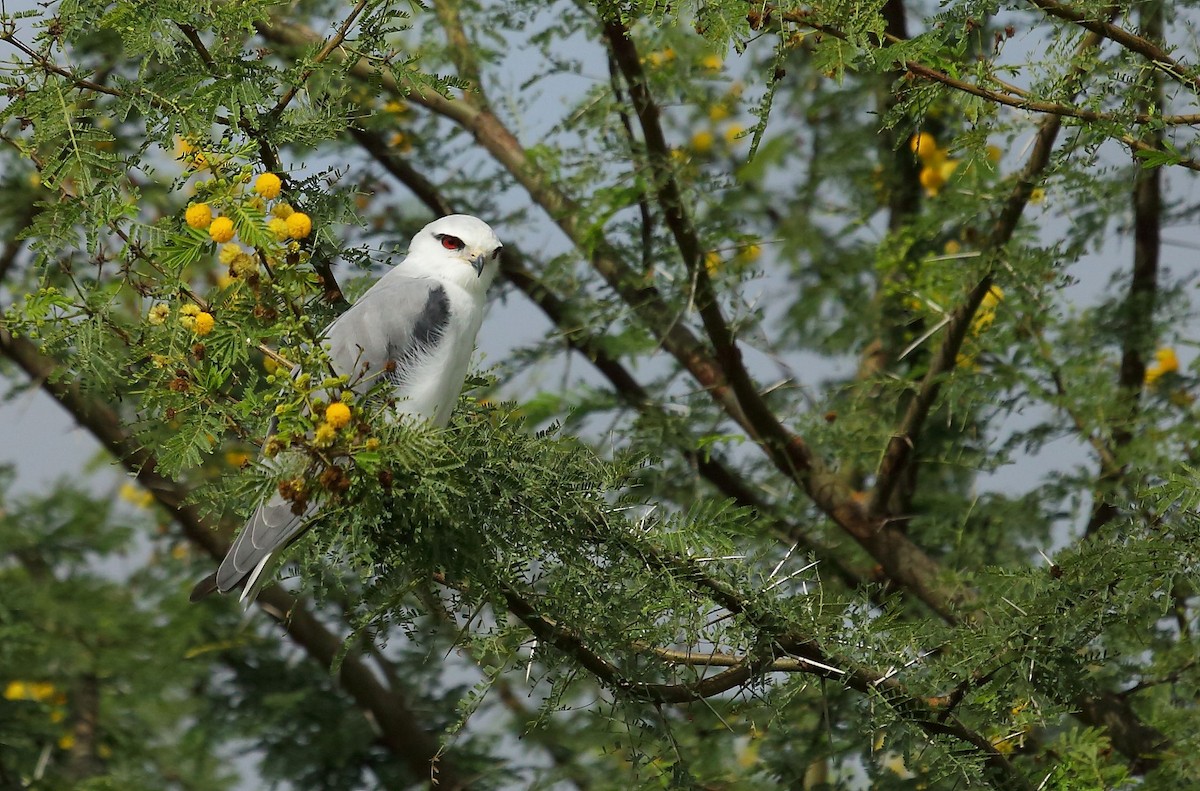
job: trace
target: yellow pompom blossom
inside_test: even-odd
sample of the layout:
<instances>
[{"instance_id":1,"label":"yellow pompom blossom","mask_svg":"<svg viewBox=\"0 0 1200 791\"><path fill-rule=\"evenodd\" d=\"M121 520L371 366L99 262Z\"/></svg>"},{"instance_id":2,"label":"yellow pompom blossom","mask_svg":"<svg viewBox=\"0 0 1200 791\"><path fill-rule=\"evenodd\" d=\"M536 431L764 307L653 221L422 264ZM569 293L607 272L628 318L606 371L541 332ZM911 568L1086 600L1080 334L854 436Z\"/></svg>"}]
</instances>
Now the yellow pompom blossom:
<instances>
[{"instance_id":1,"label":"yellow pompom blossom","mask_svg":"<svg viewBox=\"0 0 1200 791\"><path fill-rule=\"evenodd\" d=\"M325 411L325 421L335 429L339 429L345 426L350 422L351 416L351 410L347 404L340 402L336 402L329 405Z\"/></svg>"},{"instance_id":2,"label":"yellow pompom blossom","mask_svg":"<svg viewBox=\"0 0 1200 791\"><path fill-rule=\"evenodd\" d=\"M933 164L929 164L922 168L919 177L920 184L925 190L928 197L935 197L947 183L959 164L958 160L948 159L943 159Z\"/></svg>"},{"instance_id":3,"label":"yellow pompom blossom","mask_svg":"<svg viewBox=\"0 0 1200 791\"><path fill-rule=\"evenodd\" d=\"M936 140L933 135L927 132L919 132L910 139L909 145L910 151L919 157L922 161L927 163L936 158L940 155L942 151L937 144Z\"/></svg>"},{"instance_id":4,"label":"yellow pompom blossom","mask_svg":"<svg viewBox=\"0 0 1200 791\"><path fill-rule=\"evenodd\" d=\"M1173 348L1165 347L1157 350L1154 354L1155 361L1146 367L1144 377L1145 384L1150 387L1154 387L1159 379L1165 375L1176 373L1179 368L1179 361Z\"/></svg>"},{"instance_id":5,"label":"yellow pompom blossom","mask_svg":"<svg viewBox=\"0 0 1200 791\"><path fill-rule=\"evenodd\" d=\"M204 336L208 334L213 330L215 323L214 317L210 313L204 312L200 312L195 316L193 329L196 335L200 336Z\"/></svg>"},{"instance_id":6,"label":"yellow pompom blossom","mask_svg":"<svg viewBox=\"0 0 1200 791\"><path fill-rule=\"evenodd\" d=\"M235 278L243 279L248 278L258 273L258 264L255 258L249 254L243 252L233 259L229 264L230 270L230 275Z\"/></svg>"},{"instance_id":7,"label":"yellow pompom blossom","mask_svg":"<svg viewBox=\"0 0 1200 791\"><path fill-rule=\"evenodd\" d=\"M715 123L727 119L731 115L729 108L723 103L717 103L710 106L707 114L709 119Z\"/></svg>"},{"instance_id":8,"label":"yellow pompom blossom","mask_svg":"<svg viewBox=\"0 0 1200 791\"><path fill-rule=\"evenodd\" d=\"M736 142L745 131L744 127L738 124L734 124L725 129L723 136L727 143L732 144Z\"/></svg>"},{"instance_id":9,"label":"yellow pompom blossom","mask_svg":"<svg viewBox=\"0 0 1200 791\"><path fill-rule=\"evenodd\" d=\"M229 450L224 455L225 462L232 467L239 468L247 464L250 458L250 454L244 451L236 450Z\"/></svg>"},{"instance_id":10,"label":"yellow pompom blossom","mask_svg":"<svg viewBox=\"0 0 1200 791\"><path fill-rule=\"evenodd\" d=\"M219 289L224 290L232 286L236 282L236 278L226 272L225 274L218 275L216 283Z\"/></svg>"},{"instance_id":11,"label":"yellow pompom blossom","mask_svg":"<svg viewBox=\"0 0 1200 791\"><path fill-rule=\"evenodd\" d=\"M279 370L280 366L276 360L270 357L264 357L263 362L263 369L269 374L273 375Z\"/></svg>"},{"instance_id":12,"label":"yellow pompom blossom","mask_svg":"<svg viewBox=\"0 0 1200 791\"><path fill-rule=\"evenodd\" d=\"M178 320L181 326L189 330L194 329L195 323L195 317L201 312L198 306L194 304L186 304L180 308L180 315Z\"/></svg>"},{"instance_id":13,"label":"yellow pompom blossom","mask_svg":"<svg viewBox=\"0 0 1200 791\"><path fill-rule=\"evenodd\" d=\"M962 244L958 240L952 239L946 242L944 246L944 254L952 256L958 254L962 248Z\"/></svg>"},{"instance_id":14,"label":"yellow pompom blossom","mask_svg":"<svg viewBox=\"0 0 1200 791\"><path fill-rule=\"evenodd\" d=\"M412 140L402 132L396 131L388 138L388 146L396 149L402 153L410 153L413 149Z\"/></svg>"},{"instance_id":15,"label":"yellow pompom blossom","mask_svg":"<svg viewBox=\"0 0 1200 791\"><path fill-rule=\"evenodd\" d=\"M700 61L701 67L708 71L719 71L723 66L724 61L721 57L715 54L710 54L703 57Z\"/></svg>"},{"instance_id":16,"label":"yellow pompom blossom","mask_svg":"<svg viewBox=\"0 0 1200 791\"><path fill-rule=\"evenodd\" d=\"M702 154L710 151L713 147L715 143L715 137L711 131L705 130L701 130L693 135L690 142L691 149Z\"/></svg>"},{"instance_id":17,"label":"yellow pompom blossom","mask_svg":"<svg viewBox=\"0 0 1200 791\"><path fill-rule=\"evenodd\" d=\"M272 217L267 223L268 230L273 234L277 241L283 241L289 238L289 233L287 220L277 217Z\"/></svg>"},{"instance_id":18,"label":"yellow pompom blossom","mask_svg":"<svg viewBox=\"0 0 1200 791\"><path fill-rule=\"evenodd\" d=\"M970 329L971 335L979 335L988 329L994 321L997 306L1003 300L1004 294L1003 290L998 286L993 285L983 298L972 322Z\"/></svg>"},{"instance_id":19,"label":"yellow pompom blossom","mask_svg":"<svg viewBox=\"0 0 1200 791\"><path fill-rule=\"evenodd\" d=\"M325 447L331 445L336 438L336 434L337 428L326 422L319 425L314 433L314 443L319 447Z\"/></svg>"},{"instance_id":20,"label":"yellow pompom blossom","mask_svg":"<svg viewBox=\"0 0 1200 791\"><path fill-rule=\"evenodd\" d=\"M230 218L222 216L214 219L208 229L210 238L217 243L225 243L229 242L234 238L235 232L233 223Z\"/></svg>"},{"instance_id":21,"label":"yellow pompom blossom","mask_svg":"<svg viewBox=\"0 0 1200 791\"><path fill-rule=\"evenodd\" d=\"M719 271L722 261L720 254L715 251L708 251L704 257L705 268L710 276L714 275Z\"/></svg>"},{"instance_id":22,"label":"yellow pompom blossom","mask_svg":"<svg viewBox=\"0 0 1200 791\"><path fill-rule=\"evenodd\" d=\"M281 179L273 173L267 172L258 176L255 182L254 191L259 195L266 199L270 200L278 197L281 191L282 185Z\"/></svg>"},{"instance_id":23,"label":"yellow pompom blossom","mask_svg":"<svg viewBox=\"0 0 1200 791\"><path fill-rule=\"evenodd\" d=\"M312 222L308 215L300 212L295 212L289 216L286 221L289 235L292 239L303 239L310 235L312 228Z\"/></svg>"},{"instance_id":24,"label":"yellow pompom blossom","mask_svg":"<svg viewBox=\"0 0 1200 791\"><path fill-rule=\"evenodd\" d=\"M752 243L742 247L738 252L736 257L738 262L742 264L748 264L757 260L761 255L761 247L757 244Z\"/></svg>"},{"instance_id":25,"label":"yellow pompom blossom","mask_svg":"<svg viewBox=\"0 0 1200 791\"><path fill-rule=\"evenodd\" d=\"M1039 187L1032 190L1029 197L1029 204L1035 206L1040 205L1045 202L1046 193L1044 188Z\"/></svg>"},{"instance_id":26,"label":"yellow pompom blossom","mask_svg":"<svg viewBox=\"0 0 1200 791\"><path fill-rule=\"evenodd\" d=\"M402 114L407 112L408 108L407 104L400 100L393 99L385 103L383 107L383 112L394 114Z\"/></svg>"},{"instance_id":27,"label":"yellow pompom blossom","mask_svg":"<svg viewBox=\"0 0 1200 791\"><path fill-rule=\"evenodd\" d=\"M295 210L289 203L279 203L274 206L271 211L271 215L274 217L285 220L293 214Z\"/></svg>"},{"instance_id":28,"label":"yellow pompom blossom","mask_svg":"<svg viewBox=\"0 0 1200 791\"><path fill-rule=\"evenodd\" d=\"M58 739L57 746L62 750L66 751L70 750L75 746L76 740L74 735L68 732L64 734Z\"/></svg>"},{"instance_id":29,"label":"yellow pompom blossom","mask_svg":"<svg viewBox=\"0 0 1200 791\"><path fill-rule=\"evenodd\" d=\"M170 314L170 307L165 303L157 303L149 309L148 317L148 321L151 325L158 326L164 325Z\"/></svg>"},{"instance_id":30,"label":"yellow pompom blossom","mask_svg":"<svg viewBox=\"0 0 1200 791\"><path fill-rule=\"evenodd\" d=\"M207 203L196 203L188 206L185 212L185 220L188 225L193 228L202 230L208 228L213 220L213 216L211 208Z\"/></svg>"},{"instance_id":31,"label":"yellow pompom blossom","mask_svg":"<svg viewBox=\"0 0 1200 791\"><path fill-rule=\"evenodd\" d=\"M933 136L927 132L919 132L910 139L909 148L920 159L922 166L919 176L919 182L924 189L928 197L935 197L949 180L959 164L958 160L949 158L947 150L940 147Z\"/></svg>"},{"instance_id":32,"label":"yellow pompom blossom","mask_svg":"<svg viewBox=\"0 0 1200 791\"><path fill-rule=\"evenodd\" d=\"M223 264L228 266L240 255L244 252L241 246L235 243L228 243L221 246L218 253L218 260Z\"/></svg>"},{"instance_id":33,"label":"yellow pompom blossom","mask_svg":"<svg viewBox=\"0 0 1200 791\"><path fill-rule=\"evenodd\" d=\"M199 171L207 169L210 165L207 155L193 143L183 138L179 138L177 142L177 157L183 161L191 169Z\"/></svg>"},{"instance_id":34,"label":"yellow pompom blossom","mask_svg":"<svg viewBox=\"0 0 1200 791\"><path fill-rule=\"evenodd\" d=\"M155 502L153 494L131 482L124 482L118 491L118 496L123 500L143 509L151 506Z\"/></svg>"},{"instance_id":35,"label":"yellow pompom blossom","mask_svg":"<svg viewBox=\"0 0 1200 791\"><path fill-rule=\"evenodd\" d=\"M992 145L988 145L986 148L986 158L993 163L998 163L1002 157L1002 151L998 146Z\"/></svg>"}]
</instances>

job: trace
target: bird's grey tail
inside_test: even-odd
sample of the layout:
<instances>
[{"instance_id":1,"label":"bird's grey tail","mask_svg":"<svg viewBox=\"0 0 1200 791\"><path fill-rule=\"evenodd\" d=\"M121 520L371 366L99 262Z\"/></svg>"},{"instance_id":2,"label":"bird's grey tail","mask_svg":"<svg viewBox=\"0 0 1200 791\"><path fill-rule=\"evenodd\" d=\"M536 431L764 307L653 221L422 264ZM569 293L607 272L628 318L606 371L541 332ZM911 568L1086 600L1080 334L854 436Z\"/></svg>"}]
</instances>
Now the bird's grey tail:
<instances>
[{"instance_id":1,"label":"bird's grey tail","mask_svg":"<svg viewBox=\"0 0 1200 791\"><path fill-rule=\"evenodd\" d=\"M191 602L197 602L218 591L216 576L216 571L197 583L192 590L188 600Z\"/></svg>"}]
</instances>

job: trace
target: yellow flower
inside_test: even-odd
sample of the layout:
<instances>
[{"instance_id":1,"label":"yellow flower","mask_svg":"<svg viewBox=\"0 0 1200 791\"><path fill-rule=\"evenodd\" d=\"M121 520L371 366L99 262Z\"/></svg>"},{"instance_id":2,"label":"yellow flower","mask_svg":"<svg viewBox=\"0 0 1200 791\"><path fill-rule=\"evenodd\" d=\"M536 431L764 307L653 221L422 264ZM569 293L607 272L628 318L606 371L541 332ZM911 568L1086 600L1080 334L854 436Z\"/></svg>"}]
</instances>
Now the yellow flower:
<instances>
[{"instance_id":1,"label":"yellow flower","mask_svg":"<svg viewBox=\"0 0 1200 791\"><path fill-rule=\"evenodd\" d=\"M201 150L193 143L183 138L178 138L177 154L178 158L183 160L190 168L199 171L207 169L210 164L205 153Z\"/></svg>"},{"instance_id":2,"label":"yellow flower","mask_svg":"<svg viewBox=\"0 0 1200 791\"><path fill-rule=\"evenodd\" d=\"M946 242L944 246L944 254L949 255L954 255L960 252L962 248L961 243L957 240L951 239Z\"/></svg>"},{"instance_id":3,"label":"yellow flower","mask_svg":"<svg viewBox=\"0 0 1200 791\"><path fill-rule=\"evenodd\" d=\"M921 160L927 164L933 159L937 158L942 154L933 135L927 132L920 132L912 136L909 143L910 151L918 156Z\"/></svg>"},{"instance_id":4,"label":"yellow flower","mask_svg":"<svg viewBox=\"0 0 1200 791\"><path fill-rule=\"evenodd\" d=\"M246 253L242 253L233 260L230 264L230 272L233 277L242 279L250 277L258 273L258 265L256 259L252 256Z\"/></svg>"},{"instance_id":5,"label":"yellow flower","mask_svg":"<svg viewBox=\"0 0 1200 791\"><path fill-rule=\"evenodd\" d=\"M703 57L700 62L701 67L708 71L719 71L723 66L723 59L719 56L715 54L710 54Z\"/></svg>"},{"instance_id":6,"label":"yellow flower","mask_svg":"<svg viewBox=\"0 0 1200 791\"><path fill-rule=\"evenodd\" d=\"M719 253L715 251L708 251L704 257L705 268L710 276L715 274L719 270L721 263L721 257Z\"/></svg>"},{"instance_id":7,"label":"yellow flower","mask_svg":"<svg viewBox=\"0 0 1200 791\"><path fill-rule=\"evenodd\" d=\"M383 107L384 112L395 114L401 114L407 111L407 105L405 102L394 99L385 103Z\"/></svg>"},{"instance_id":8,"label":"yellow flower","mask_svg":"<svg viewBox=\"0 0 1200 791\"><path fill-rule=\"evenodd\" d=\"M235 234L233 222L230 218L222 216L214 219L208 229L210 238L217 243L224 243L229 242L233 239Z\"/></svg>"},{"instance_id":9,"label":"yellow flower","mask_svg":"<svg viewBox=\"0 0 1200 791\"><path fill-rule=\"evenodd\" d=\"M1153 387L1162 376L1178 372L1179 365L1178 358L1173 348L1165 347L1155 351L1154 355L1155 361L1145 368L1144 381L1147 386Z\"/></svg>"},{"instance_id":10,"label":"yellow flower","mask_svg":"<svg viewBox=\"0 0 1200 791\"><path fill-rule=\"evenodd\" d=\"M312 229L312 222L308 215L300 212L295 212L288 217L286 221L289 236L295 239L302 239L308 237Z\"/></svg>"},{"instance_id":11,"label":"yellow flower","mask_svg":"<svg viewBox=\"0 0 1200 791\"><path fill-rule=\"evenodd\" d=\"M277 361L270 357L264 357L263 362L263 367L266 372L273 375L278 371L280 366Z\"/></svg>"},{"instance_id":12,"label":"yellow flower","mask_svg":"<svg viewBox=\"0 0 1200 791\"><path fill-rule=\"evenodd\" d=\"M193 329L197 336L204 336L210 333L214 327L215 321L212 315L206 312L200 312L195 316Z\"/></svg>"},{"instance_id":13,"label":"yellow flower","mask_svg":"<svg viewBox=\"0 0 1200 791\"><path fill-rule=\"evenodd\" d=\"M285 220L294 213L293 207L287 203L279 203L272 208L271 215L274 217Z\"/></svg>"},{"instance_id":14,"label":"yellow flower","mask_svg":"<svg viewBox=\"0 0 1200 791\"><path fill-rule=\"evenodd\" d=\"M752 243L742 247L737 254L737 258L739 262L744 264L756 261L761 256L761 247L757 244Z\"/></svg>"},{"instance_id":15,"label":"yellow flower","mask_svg":"<svg viewBox=\"0 0 1200 791\"><path fill-rule=\"evenodd\" d=\"M169 316L170 312L170 307L165 303L158 303L150 308L148 315L148 321L151 325L160 326L164 324Z\"/></svg>"},{"instance_id":16,"label":"yellow flower","mask_svg":"<svg viewBox=\"0 0 1200 791\"><path fill-rule=\"evenodd\" d=\"M314 434L314 444L320 447L324 447L332 444L336 437L336 433L337 429L328 422L324 422L319 425Z\"/></svg>"},{"instance_id":17,"label":"yellow flower","mask_svg":"<svg viewBox=\"0 0 1200 791\"><path fill-rule=\"evenodd\" d=\"M228 288L236 282L236 278L229 274L225 273L218 276L216 281L219 289L223 290Z\"/></svg>"},{"instance_id":18,"label":"yellow flower","mask_svg":"<svg viewBox=\"0 0 1200 791\"><path fill-rule=\"evenodd\" d=\"M239 255L243 254L243 250L241 246L235 243L228 243L221 246L218 255L218 260L223 264L227 266L231 264Z\"/></svg>"},{"instance_id":19,"label":"yellow flower","mask_svg":"<svg viewBox=\"0 0 1200 791\"><path fill-rule=\"evenodd\" d=\"M981 301L980 306L970 326L970 334L978 335L985 331L991 326L995 319L996 307L1002 300L1004 295L1003 290L998 286L993 285Z\"/></svg>"},{"instance_id":20,"label":"yellow flower","mask_svg":"<svg viewBox=\"0 0 1200 791\"><path fill-rule=\"evenodd\" d=\"M213 215L210 206L206 203L196 203L188 206L185 212L185 221L190 227L203 230L209 227L213 220Z\"/></svg>"},{"instance_id":21,"label":"yellow flower","mask_svg":"<svg viewBox=\"0 0 1200 791\"><path fill-rule=\"evenodd\" d=\"M266 199L270 200L276 198L280 194L282 185L281 179L275 174L270 172L266 172L257 177L254 187L254 191Z\"/></svg>"},{"instance_id":22,"label":"yellow flower","mask_svg":"<svg viewBox=\"0 0 1200 791\"><path fill-rule=\"evenodd\" d=\"M335 429L340 429L349 423L351 418L351 410L347 404L340 402L334 402L327 407L325 411L325 421Z\"/></svg>"},{"instance_id":23,"label":"yellow flower","mask_svg":"<svg viewBox=\"0 0 1200 791\"><path fill-rule=\"evenodd\" d=\"M1004 292L999 286L993 285L981 301L981 307L986 309L995 307L1004 297Z\"/></svg>"},{"instance_id":24,"label":"yellow flower","mask_svg":"<svg viewBox=\"0 0 1200 791\"><path fill-rule=\"evenodd\" d=\"M250 458L250 454L244 451L230 450L225 453L224 458L226 463L232 467L239 468L247 464Z\"/></svg>"},{"instance_id":25,"label":"yellow flower","mask_svg":"<svg viewBox=\"0 0 1200 791\"><path fill-rule=\"evenodd\" d=\"M195 318L201 311L197 305L189 303L181 307L179 321L180 325L190 330L194 328L195 324Z\"/></svg>"},{"instance_id":26,"label":"yellow flower","mask_svg":"<svg viewBox=\"0 0 1200 791\"><path fill-rule=\"evenodd\" d=\"M708 110L708 118L715 123L727 119L730 115L730 110L724 103L717 103L710 106Z\"/></svg>"},{"instance_id":27,"label":"yellow flower","mask_svg":"<svg viewBox=\"0 0 1200 791\"><path fill-rule=\"evenodd\" d=\"M285 241L289 236L288 224L286 220L279 217L272 217L267 223L267 227L278 241Z\"/></svg>"},{"instance_id":28,"label":"yellow flower","mask_svg":"<svg viewBox=\"0 0 1200 791\"><path fill-rule=\"evenodd\" d=\"M74 735L68 732L62 735L58 740L57 744L59 748L65 751L73 748L76 742Z\"/></svg>"},{"instance_id":29,"label":"yellow flower","mask_svg":"<svg viewBox=\"0 0 1200 791\"><path fill-rule=\"evenodd\" d=\"M691 140L691 148L698 153L706 153L712 149L715 142L715 138L712 132L707 130L702 130L694 134Z\"/></svg>"},{"instance_id":30,"label":"yellow flower","mask_svg":"<svg viewBox=\"0 0 1200 791\"><path fill-rule=\"evenodd\" d=\"M402 153L407 153L413 150L413 146L411 140L402 132L397 131L390 136L388 142L389 147L396 148Z\"/></svg>"},{"instance_id":31,"label":"yellow flower","mask_svg":"<svg viewBox=\"0 0 1200 791\"><path fill-rule=\"evenodd\" d=\"M927 196L932 197L938 195L956 166L956 161L952 167L945 168L946 162L935 165L927 165L920 170L919 181Z\"/></svg>"},{"instance_id":32,"label":"yellow flower","mask_svg":"<svg viewBox=\"0 0 1200 791\"><path fill-rule=\"evenodd\" d=\"M1041 205L1045 200L1046 193L1044 188L1039 187L1033 189L1030 194L1029 201L1030 205L1035 205L1033 206Z\"/></svg>"},{"instance_id":33,"label":"yellow flower","mask_svg":"<svg viewBox=\"0 0 1200 791\"><path fill-rule=\"evenodd\" d=\"M993 163L998 163L1002 156L1002 151L998 146L992 145L988 145L986 148L986 158Z\"/></svg>"},{"instance_id":34,"label":"yellow flower","mask_svg":"<svg viewBox=\"0 0 1200 791\"><path fill-rule=\"evenodd\" d=\"M744 127L737 124L733 124L724 131L723 136L727 143L734 144L745 131Z\"/></svg>"},{"instance_id":35,"label":"yellow flower","mask_svg":"<svg viewBox=\"0 0 1200 791\"><path fill-rule=\"evenodd\" d=\"M154 503L154 495L131 482L124 482L119 490L118 495L121 499L140 508L147 508Z\"/></svg>"}]
</instances>

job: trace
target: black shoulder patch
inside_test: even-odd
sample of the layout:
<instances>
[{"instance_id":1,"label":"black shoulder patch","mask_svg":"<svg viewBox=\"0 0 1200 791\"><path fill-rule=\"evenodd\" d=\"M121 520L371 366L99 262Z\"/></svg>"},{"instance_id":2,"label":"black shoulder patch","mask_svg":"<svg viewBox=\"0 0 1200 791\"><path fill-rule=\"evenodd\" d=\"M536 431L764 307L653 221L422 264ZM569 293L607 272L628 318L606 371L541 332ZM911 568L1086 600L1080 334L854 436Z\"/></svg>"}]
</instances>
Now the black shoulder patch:
<instances>
[{"instance_id":1,"label":"black shoulder patch","mask_svg":"<svg viewBox=\"0 0 1200 791\"><path fill-rule=\"evenodd\" d=\"M416 346L424 347L433 344L442 334L448 322L450 305L444 286L438 285L430 290L425 306L413 329L413 341Z\"/></svg>"},{"instance_id":2,"label":"black shoulder patch","mask_svg":"<svg viewBox=\"0 0 1200 791\"><path fill-rule=\"evenodd\" d=\"M389 342L387 349L387 363L386 378L396 386L403 385L411 365L430 347L437 343L449 322L450 304L445 290L440 284L429 290L427 299L409 337L405 338L405 345L401 348Z\"/></svg>"}]
</instances>

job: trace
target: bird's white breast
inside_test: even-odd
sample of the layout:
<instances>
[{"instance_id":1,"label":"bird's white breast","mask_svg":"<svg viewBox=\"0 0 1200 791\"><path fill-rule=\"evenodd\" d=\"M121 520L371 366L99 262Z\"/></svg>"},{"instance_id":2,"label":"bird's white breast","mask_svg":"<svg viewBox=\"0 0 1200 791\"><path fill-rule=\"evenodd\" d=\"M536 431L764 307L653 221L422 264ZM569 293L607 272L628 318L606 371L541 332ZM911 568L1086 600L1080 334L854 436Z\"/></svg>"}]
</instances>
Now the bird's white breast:
<instances>
[{"instance_id":1,"label":"bird's white breast","mask_svg":"<svg viewBox=\"0 0 1200 791\"><path fill-rule=\"evenodd\" d=\"M449 317L444 330L437 344L406 367L403 379L396 389L398 414L414 415L428 420L436 426L446 425L461 392L483 317L483 300L454 284L444 283L449 305Z\"/></svg>"}]
</instances>

